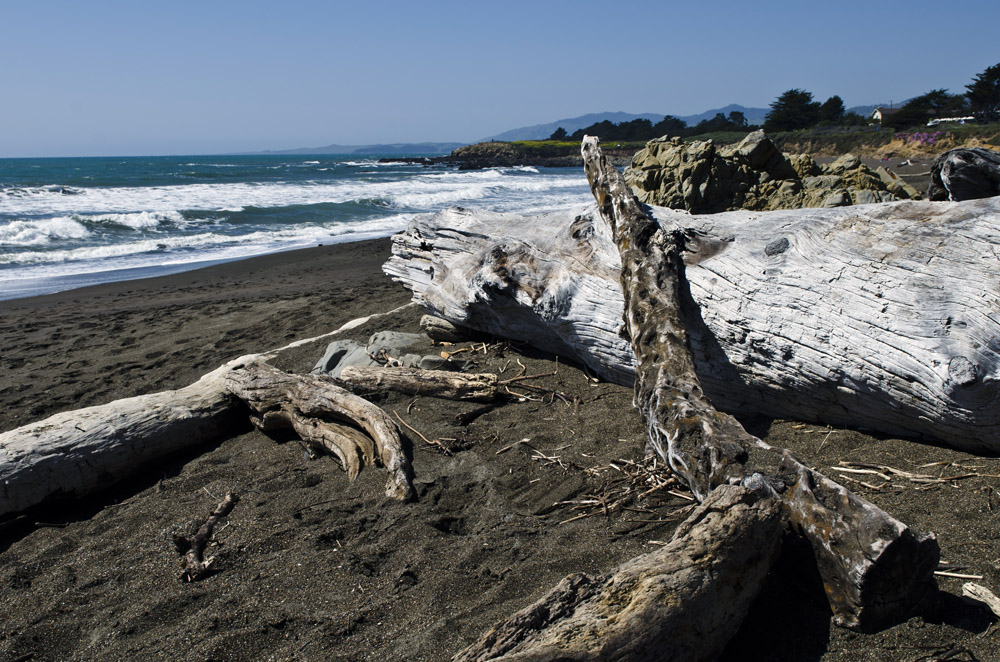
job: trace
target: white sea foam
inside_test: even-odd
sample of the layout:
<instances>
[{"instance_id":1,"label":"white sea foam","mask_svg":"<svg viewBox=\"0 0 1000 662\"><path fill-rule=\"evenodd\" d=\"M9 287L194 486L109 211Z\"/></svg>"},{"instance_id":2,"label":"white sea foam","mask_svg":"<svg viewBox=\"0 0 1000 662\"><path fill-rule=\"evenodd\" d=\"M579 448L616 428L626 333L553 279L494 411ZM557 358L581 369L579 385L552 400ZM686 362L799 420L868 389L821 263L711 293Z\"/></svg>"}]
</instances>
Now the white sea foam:
<instances>
[{"instance_id":1,"label":"white sea foam","mask_svg":"<svg viewBox=\"0 0 1000 662\"><path fill-rule=\"evenodd\" d=\"M404 229L414 214L399 214L391 217L353 223L288 227L272 231L259 231L237 236L232 236L209 232L61 250L29 251L0 255L0 266L18 266L17 271L7 270L2 272L5 279L21 279L89 273L109 270L109 260L113 260L114 269L154 266L165 266L210 260L232 259L332 241L351 235L384 236Z\"/></svg>"},{"instance_id":2,"label":"white sea foam","mask_svg":"<svg viewBox=\"0 0 1000 662\"><path fill-rule=\"evenodd\" d=\"M84 239L92 233L81 223L72 217L55 217L36 220L15 220L0 227L0 247L7 246L15 247L38 246L46 245L59 240L74 239ZM4 256L0 255L0 261Z\"/></svg>"},{"instance_id":3,"label":"white sea foam","mask_svg":"<svg viewBox=\"0 0 1000 662\"><path fill-rule=\"evenodd\" d=\"M499 170L462 172L426 173L394 181L349 179L328 181L244 183L207 183L146 187L115 187L76 189L73 196L60 192L67 187L39 187L28 189L21 195L8 195L0 198L0 214L14 216L121 214L142 212L174 213L180 210L213 210L251 207L262 208L328 203L341 203L364 199L384 198L401 207L415 207L422 209L481 200L492 195L501 199L506 192L545 191L585 186L582 174L577 177L563 175L541 176L531 173L505 173Z\"/></svg>"},{"instance_id":4,"label":"white sea foam","mask_svg":"<svg viewBox=\"0 0 1000 662\"><path fill-rule=\"evenodd\" d=\"M52 278L103 278L99 273L233 259L311 245L387 235L402 229L414 214L459 205L506 212L537 213L588 203L591 194L581 171L542 171L532 168L510 168L469 171L437 169L404 170L390 165L359 159L345 164L374 169L370 173L351 168L350 175L340 178L324 174L311 181L205 182L167 186L74 188L56 185L0 189L0 297L21 296L13 283ZM314 218L297 210L291 217L282 207L350 203L392 208L400 213L368 220L369 211L353 217L349 206L344 211L317 210ZM229 223L230 214L243 215ZM274 209L274 222L267 211Z\"/></svg>"}]
</instances>

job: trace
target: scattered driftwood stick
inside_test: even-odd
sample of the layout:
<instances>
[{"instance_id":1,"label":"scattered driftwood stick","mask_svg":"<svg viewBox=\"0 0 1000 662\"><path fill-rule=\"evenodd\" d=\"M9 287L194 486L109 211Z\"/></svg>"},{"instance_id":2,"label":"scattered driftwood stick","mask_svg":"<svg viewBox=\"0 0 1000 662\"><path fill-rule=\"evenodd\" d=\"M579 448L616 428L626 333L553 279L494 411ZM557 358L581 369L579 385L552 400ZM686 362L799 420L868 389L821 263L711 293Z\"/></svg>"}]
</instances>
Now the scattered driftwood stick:
<instances>
[{"instance_id":1,"label":"scattered driftwood stick","mask_svg":"<svg viewBox=\"0 0 1000 662\"><path fill-rule=\"evenodd\" d=\"M206 575L215 557L204 558L205 550L211 540L215 527L221 519L227 516L239 500L238 495L229 492L217 506L193 536L189 537L175 534L173 539L176 549L182 556L183 567L180 578L189 582L199 580Z\"/></svg>"},{"instance_id":2,"label":"scattered driftwood stick","mask_svg":"<svg viewBox=\"0 0 1000 662\"><path fill-rule=\"evenodd\" d=\"M686 287L682 254L687 244L683 228L665 229L647 214L625 183L621 173L606 161L595 138L583 139L585 169L603 218L609 223L621 256L626 325L637 361L636 403L647 425L650 445L688 485L701 501L717 485L750 480L761 475L780 499L791 523L811 542L837 624L859 630L874 630L909 614L935 590L933 571L940 557L935 536L915 532L874 505L797 461L788 451L771 447L748 433L733 417L718 411L702 392L688 338L689 318L698 314L685 308L682 294Z\"/></svg>"},{"instance_id":3,"label":"scattered driftwood stick","mask_svg":"<svg viewBox=\"0 0 1000 662\"><path fill-rule=\"evenodd\" d=\"M343 369L339 379L353 390L372 392L392 391L415 395L481 402L490 402L497 397L497 376L492 374L468 374L459 372L400 367L362 367L348 366Z\"/></svg>"},{"instance_id":4,"label":"scattered driftwood stick","mask_svg":"<svg viewBox=\"0 0 1000 662\"><path fill-rule=\"evenodd\" d=\"M454 657L455 662L481 662L487 660L530 662L629 660L634 661L673 660L714 661L741 624L779 550L782 530L781 508L766 487L761 493L739 486L724 485L715 489L679 527L669 543L656 551L625 562L606 577L592 578L579 573L565 578L542 599L492 628L480 640Z\"/></svg>"},{"instance_id":5,"label":"scattered driftwood stick","mask_svg":"<svg viewBox=\"0 0 1000 662\"><path fill-rule=\"evenodd\" d=\"M402 449L402 442L395 424L383 410L333 383L330 378L317 375L297 375L284 372L264 363L254 363L231 370L226 376L226 388L255 411L254 422L261 430L293 429L302 439L328 447L336 454L351 477L356 476L364 462L376 457L391 475L386 488L386 495L404 502L415 498L411 466ZM356 431L344 433L347 426L356 426L367 434L371 441Z\"/></svg>"}]
</instances>

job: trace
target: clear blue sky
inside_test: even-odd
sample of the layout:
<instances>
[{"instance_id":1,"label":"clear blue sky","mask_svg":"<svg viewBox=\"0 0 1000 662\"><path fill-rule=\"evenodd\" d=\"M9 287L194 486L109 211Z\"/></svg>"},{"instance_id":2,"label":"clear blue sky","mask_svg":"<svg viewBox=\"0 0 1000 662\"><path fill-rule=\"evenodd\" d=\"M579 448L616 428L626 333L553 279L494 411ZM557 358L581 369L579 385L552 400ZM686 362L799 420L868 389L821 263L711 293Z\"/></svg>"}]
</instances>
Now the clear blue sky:
<instances>
[{"instance_id":1,"label":"clear blue sky","mask_svg":"<svg viewBox=\"0 0 1000 662\"><path fill-rule=\"evenodd\" d=\"M974 75L999 62L1000 0L878 2L847 0L833 2L716 0L609 2L547 0L488 2L465 1L168 0L88 1L6 0L0 6L0 157L213 153L341 144L436 141L472 141L513 128L601 111L689 115L731 103L766 107L784 90L803 87L821 101L838 93L848 106L909 98L938 87L960 94Z\"/></svg>"}]
</instances>

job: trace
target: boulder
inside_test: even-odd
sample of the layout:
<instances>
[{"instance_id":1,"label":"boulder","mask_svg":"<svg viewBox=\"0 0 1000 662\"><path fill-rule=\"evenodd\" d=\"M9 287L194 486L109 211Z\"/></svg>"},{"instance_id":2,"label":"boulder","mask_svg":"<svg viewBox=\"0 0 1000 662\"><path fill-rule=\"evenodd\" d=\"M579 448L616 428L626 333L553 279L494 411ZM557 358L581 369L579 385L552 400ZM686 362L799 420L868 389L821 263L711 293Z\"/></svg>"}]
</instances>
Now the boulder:
<instances>
[{"instance_id":1,"label":"boulder","mask_svg":"<svg viewBox=\"0 0 1000 662\"><path fill-rule=\"evenodd\" d=\"M855 156L848 154L827 165L818 165L808 154L784 155L762 131L749 134L737 145L717 147L711 140L684 143L678 138L661 138L651 141L633 157L632 163L625 173L626 181L642 202L652 205L688 210L693 213L712 213L742 209L760 211L809 207L826 207L919 198L919 192L886 170L872 171Z\"/></svg>"},{"instance_id":2,"label":"boulder","mask_svg":"<svg viewBox=\"0 0 1000 662\"><path fill-rule=\"evenodd\" d=\"M991 197L1000 195L1000 152L983 148L958 148L943 153L936 158L931 167L931 180L926 194L929 199L941 201L945 200L958 201Z\"/></svg>"}]
</instances>

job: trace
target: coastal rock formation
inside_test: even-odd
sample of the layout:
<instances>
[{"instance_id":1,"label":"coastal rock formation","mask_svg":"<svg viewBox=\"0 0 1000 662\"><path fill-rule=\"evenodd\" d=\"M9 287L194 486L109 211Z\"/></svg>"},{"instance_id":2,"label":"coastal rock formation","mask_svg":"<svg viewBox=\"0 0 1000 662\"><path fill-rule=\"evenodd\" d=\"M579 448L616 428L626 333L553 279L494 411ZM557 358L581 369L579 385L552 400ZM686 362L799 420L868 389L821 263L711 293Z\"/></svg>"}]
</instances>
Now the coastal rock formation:
<instances>
[{"instance_id":1,"label":"coastal rock formation","mask_svg":"<svg viewBox=\"0 0 1000 662\"><path fill-rule=\"evenodd\" d=\"M650 209L660 226L684 238L684 302L698 313L687 327L701 386L718 409L728 411L860 427L895 435L935 439L972 451L1000 450L1000 345L1000 299L996 294L995 251L1000 233L1000 198L954 203L904 201L863 207L726 213L699 216L664 208ZM455 209L417 218L393 242L393 255L384 270L414 292L414 300L430 312L459 325L526 342L542 350L573 358L608 380L629 385L634 379L634 355L622 331L623 298L619 277L621 263L606 227L593 206L533 217Z\"/></svg>"},{"instance_id":2,"label":"coastal rock formation","mask_svg":"<svg viewBox=\"0 0 1000 662\"><path fill-rule=\"evenodd\" d=\"M931 181L928 187L927 196L929 200L946 200L957 201L983 198L1000 195L1000 152L983 148L960 148L947 151L938 156L932 164L931 173Z\"/></svg>"},{"instance_id":3,"label":"coastal rock formation","mask_svg":"<svg viewBox=\"0 0 1000 662\"><path fill-rule=\"evenodd\" d=\"M761 130L750 134L736 145L717 147L712 140L683 143L680 138L662 138L651 141L635 155L625 173L626 181L643 203L704 214L741 209L758 211L810 207L830 207L918 198L920 193L883 168L873 171L862 164L858 158L848 154L830 164L819 165L808 155L783 155Z\"/></svg>"}]
</instances>

